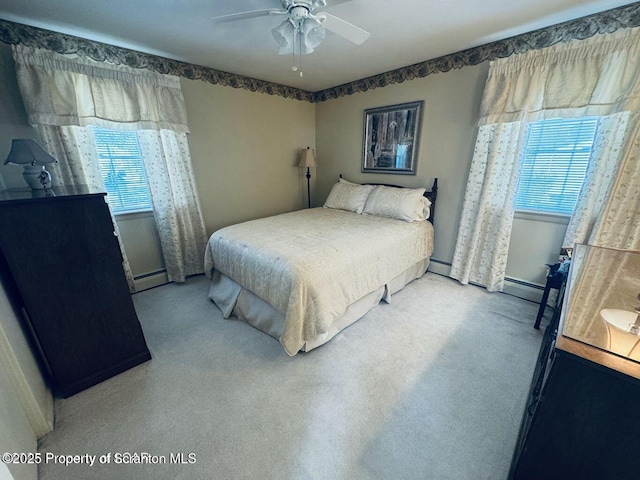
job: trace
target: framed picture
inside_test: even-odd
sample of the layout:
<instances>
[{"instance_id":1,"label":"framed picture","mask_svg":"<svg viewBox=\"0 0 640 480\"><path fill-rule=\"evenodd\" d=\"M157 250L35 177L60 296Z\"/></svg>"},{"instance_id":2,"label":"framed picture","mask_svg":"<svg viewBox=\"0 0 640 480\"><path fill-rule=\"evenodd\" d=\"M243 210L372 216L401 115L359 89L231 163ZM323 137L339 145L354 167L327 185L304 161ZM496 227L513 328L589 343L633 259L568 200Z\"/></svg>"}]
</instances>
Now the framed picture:
<instances>
[{"instance_id":1,"label":"framed picture","mask_svg":"<svg viewBox=\"0 0 640 480\"><path fill-rule=\"evenodd\" d=\"M364 110L364 120L362 172L404 174L415 175L421 126L423 101L417 101L408 103L369 109Z\"/></svg>"}]
</instances>

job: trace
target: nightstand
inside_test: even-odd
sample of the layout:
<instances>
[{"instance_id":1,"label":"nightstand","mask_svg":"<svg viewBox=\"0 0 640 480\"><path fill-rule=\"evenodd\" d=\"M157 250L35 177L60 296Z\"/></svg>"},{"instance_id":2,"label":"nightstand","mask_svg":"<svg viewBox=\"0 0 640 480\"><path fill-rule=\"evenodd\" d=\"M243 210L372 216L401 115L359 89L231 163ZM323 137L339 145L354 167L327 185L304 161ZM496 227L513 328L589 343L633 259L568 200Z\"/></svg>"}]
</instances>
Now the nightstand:
<instances>
[{"instance_id":1,"label":"nightstand","mask_svg":"<svg viewBox=\"0 0 640 480\"><path fill-rule=\"evenodd\" d=\"M546 308L549 295L551 289L556 289L560 293L561 289L563 289L566 282L568 270L567 266L562 263L557 263L553 265L548 265L549 269L543 294L534 326L535 329L539 329L542 318ZM561 295L558 294L553 309L558 310L559 306Z\"/></svg>"}]
</instances>

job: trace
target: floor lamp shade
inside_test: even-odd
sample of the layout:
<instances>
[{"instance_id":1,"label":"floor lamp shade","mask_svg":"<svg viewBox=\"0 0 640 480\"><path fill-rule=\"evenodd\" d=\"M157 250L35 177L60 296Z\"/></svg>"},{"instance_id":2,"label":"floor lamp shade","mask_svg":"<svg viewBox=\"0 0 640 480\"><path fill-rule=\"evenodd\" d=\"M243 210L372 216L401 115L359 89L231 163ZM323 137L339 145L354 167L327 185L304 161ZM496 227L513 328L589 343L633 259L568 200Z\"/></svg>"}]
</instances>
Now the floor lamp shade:
<instances>
[{"instance_id":1,"label":"floor lamp shade","mask_svg":"<svg viewBox=\"0 0 640 480\"><path fill-rule=\"evenodd\" d=\"M314 151L308 147L302 150L298 163L298 167L306 167L307 188L308 200L308 209L311 205L310 200L310 178L311 176L310 171L310 167L317 167Z\"/></svg>"},{"instance_id":2,"label":"floor lamp shade","mask_svg":"<svg viewBox=\"0 0 640 480\"><path fill-rule=\"evenodd\" d=\"M5 165L10 163L24 166L23 176L28 185L34 190L41 190L51 187L51 176L45 169L44 165L57 162L54 158L50 155L33 139L13 139L11 149L4 163Z\"/></svg>"}]
</instances>

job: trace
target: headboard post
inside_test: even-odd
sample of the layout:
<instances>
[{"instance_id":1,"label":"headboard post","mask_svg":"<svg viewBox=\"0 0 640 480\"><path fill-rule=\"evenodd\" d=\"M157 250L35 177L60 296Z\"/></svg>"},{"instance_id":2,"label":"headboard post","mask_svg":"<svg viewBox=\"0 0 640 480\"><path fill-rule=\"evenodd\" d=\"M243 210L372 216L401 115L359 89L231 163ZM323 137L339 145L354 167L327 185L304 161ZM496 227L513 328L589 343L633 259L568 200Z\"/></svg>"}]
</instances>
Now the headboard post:
<instances>
[{"instance_id":1,"label":"headboard post","mask_svg":"<svg viewBox=\"0 0 640 480\"><path fill-rule=\"evenodd\" d=\"M431 202L431 210L429 219L433 225L435 211L435 207L438 190L438 180L437 176L434 180L431 192L427 192L426 197L427 195Z\"/></svg>"}]
</instances>

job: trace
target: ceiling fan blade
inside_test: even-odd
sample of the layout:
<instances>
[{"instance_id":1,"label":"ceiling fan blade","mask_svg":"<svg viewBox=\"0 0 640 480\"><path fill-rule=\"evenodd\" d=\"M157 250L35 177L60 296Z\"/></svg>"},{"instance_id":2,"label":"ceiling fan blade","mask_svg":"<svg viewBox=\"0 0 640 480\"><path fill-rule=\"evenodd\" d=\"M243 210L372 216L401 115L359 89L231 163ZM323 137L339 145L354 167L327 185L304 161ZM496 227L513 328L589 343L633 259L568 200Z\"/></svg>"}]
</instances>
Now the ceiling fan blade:
<instances>
[{"instance_id":1,"label":"ceiling fan blade","mask_svg":"<svg viewBox=\"0 0 640 480\"><path fill-rule=\"evenodd\" d=\"M280 15L288 13L286 10L270 9L263 9L261 10L257 10L225 15L210 18L215 23L219 23L230 22L252 18L264 16L275 15Z\"/></svg>"},{"instance_id":2,"label":"ceiling fan blade","mask_svg":"<svg viewBox=\"0 0 640 480\"><path fill-rule=\"evenodd\" d=\"M354 25L329 13L323 12L316 15L322 26L335 33L358 45L364 43L369 38L370 33Z\"/></svg>"}]
</instances>

